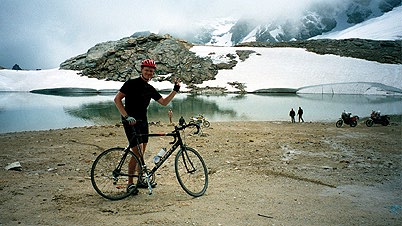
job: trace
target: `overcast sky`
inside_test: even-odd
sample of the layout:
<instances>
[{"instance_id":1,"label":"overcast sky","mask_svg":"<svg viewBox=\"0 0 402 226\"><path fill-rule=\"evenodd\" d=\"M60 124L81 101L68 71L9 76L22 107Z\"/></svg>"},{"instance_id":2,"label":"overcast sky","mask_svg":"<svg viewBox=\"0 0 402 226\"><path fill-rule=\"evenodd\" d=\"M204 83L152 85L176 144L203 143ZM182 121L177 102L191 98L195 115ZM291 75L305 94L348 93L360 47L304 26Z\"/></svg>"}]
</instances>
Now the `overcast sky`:
<instances>
[{"instance_id":1,"label":"overcast sky","mask_svg":"<svg viewBox=\"0 0 402 226\"><path fill-rule=\"evenodd\" d=\"M86 52L89 48L98 43L127 37L138 31L150 31L158 34L160 29L167 30L186 31L192 27L201 20L205 19L231 17L238 18L243 16L268 19L279 15L296 16L312 3L328 0L157 0L149 1L127 0L0 0L0 66L10 68L15 64L19 64L22 69L43 69L58 68L60 63L69 58ZM337 3L351 0L330 0Z\"/></svg>"}]
</instances>

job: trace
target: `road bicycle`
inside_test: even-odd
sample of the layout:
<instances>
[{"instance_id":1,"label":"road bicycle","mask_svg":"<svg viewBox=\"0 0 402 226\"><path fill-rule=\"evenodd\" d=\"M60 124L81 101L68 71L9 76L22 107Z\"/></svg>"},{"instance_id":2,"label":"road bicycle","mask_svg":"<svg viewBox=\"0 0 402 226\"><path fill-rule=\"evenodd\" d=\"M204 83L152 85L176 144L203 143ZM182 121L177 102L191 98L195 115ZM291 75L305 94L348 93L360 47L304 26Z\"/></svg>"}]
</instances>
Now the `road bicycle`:
<instances>
[{"instance_id":1,"label":"road bicycle","mask_svg":"<svg viewBox=\"0 0 402 226\"><path fill-rule=\"evenodd\" d=\"M112 200L119 200L130 196L134 191L127 191L128 178L133 177L137 185L142 184L147 185L150 196L152 193L152 185L155 181L155 176L156 172L173 153L177 148L178 150L174 161L176 178L184 191L188 194L194 197L202 196L206 192L208 185L208 173L206 165L200 154L193 148L187 146L183 141L187 133L185 129L189 130L191 134L197 133L200 128L197 124L186 123L174 127L173 131L169 133L138 134L134 134L129 143L135 139L146 136L150 137L169 136L174 137L174 141L168 143L172 145L155 165L152 169L149 169L144 160L140 145L136 145L139 151L137 155L131 150L129 144L125 148L117 147L111 148L101 153L94 161L91 170L91 181L94 188L98 194L105 198ZM130 161L134 161L139 166L135 173L128 173L128 165ZM183 139L181 133L183 131Z\"/></svg>"}]
</instances>

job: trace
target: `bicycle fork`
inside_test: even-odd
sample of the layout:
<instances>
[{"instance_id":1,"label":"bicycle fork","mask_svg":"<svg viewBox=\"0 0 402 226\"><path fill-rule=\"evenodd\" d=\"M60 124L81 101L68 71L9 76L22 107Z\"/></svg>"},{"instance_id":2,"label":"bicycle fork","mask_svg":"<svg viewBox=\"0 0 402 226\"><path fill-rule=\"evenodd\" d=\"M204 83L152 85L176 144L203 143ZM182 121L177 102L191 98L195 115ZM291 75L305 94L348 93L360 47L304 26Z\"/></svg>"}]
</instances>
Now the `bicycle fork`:
<instances>
[{"instance_id":1,"label":"bicycle fork","mask_svg":"<svg viewBox=\"0 0 402 226\"><path fill-rule=\"evenodd\" d=\"M187 151L183 150L181 154L182 154L183 162L187 171L187 173L192 174L196 171L196 167L195 169L194 165L191 160L187 152Z\"/></svg>"}]
</instances>

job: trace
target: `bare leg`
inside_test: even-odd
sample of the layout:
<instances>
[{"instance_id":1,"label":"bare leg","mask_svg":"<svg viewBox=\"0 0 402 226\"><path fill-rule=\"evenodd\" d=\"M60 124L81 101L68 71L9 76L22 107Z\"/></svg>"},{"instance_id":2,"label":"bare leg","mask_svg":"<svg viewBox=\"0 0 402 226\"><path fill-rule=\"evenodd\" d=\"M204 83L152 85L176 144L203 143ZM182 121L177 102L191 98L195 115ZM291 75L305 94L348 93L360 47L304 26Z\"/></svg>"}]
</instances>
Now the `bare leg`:
<instances>
[{"instance_id":1,"label":"bare leg","mask_svg":"<svg viewBox=\"0 0 402 226\"><path fill-rule=\"evenodd\" d=\"M131 158L128 165L128 173L130 174L134 174L137 172L138 175L140 165L139 167L133 157L131 157ZM135 155L139 158L141 158L140 157L137 146L136 146L132 148L131 149ZM145 148L146 150L147 143L143 143L139 145L142 152L142 156L145 152ZM128 184L133 184L133 177L129 177L128 180Z\"/></svg>"}]
</instances>

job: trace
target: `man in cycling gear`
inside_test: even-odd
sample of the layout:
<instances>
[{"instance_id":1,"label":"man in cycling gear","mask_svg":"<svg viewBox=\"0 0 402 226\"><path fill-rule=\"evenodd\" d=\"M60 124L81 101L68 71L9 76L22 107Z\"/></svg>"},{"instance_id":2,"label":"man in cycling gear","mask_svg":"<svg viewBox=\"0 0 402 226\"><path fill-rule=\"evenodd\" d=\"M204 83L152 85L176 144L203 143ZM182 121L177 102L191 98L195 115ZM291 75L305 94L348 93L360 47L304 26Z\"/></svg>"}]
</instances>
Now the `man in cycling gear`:
<instances>
[{"instance_id":1,"label":"man in cycling gear","mask_svg":"<svg viewBox=\"0 0 402 226\"><path fill-rule=\"evenodd\" d=\"M153 99L163 106L168 105L180 88L180 79L176 80L173 90L166 97L162 97L160 93L151 85L148 83L154 75L156 67L155 61L151 59L146 59L141 62L141 76L137 78L127 80L123 85L116 95L114 99L115 104L122 117L123 126L128 140L130 141L134 132L141 134L148 134L149 132L147 117L147 109L152 98ZM141 137L139 140L139 145L142 152L144 155L148 141L148 137ZM129 161L128 172L133 175L136 171L136 163L133 159ZM131 150L138 156L138 150L136 140L130 143ZM128 188L133 187L133 178L129 176ZM125 99L125 104L123 104L123 99ZM137 189L135 186L133 189ZM134 195L137 192L133 192Z\"/></svg>"}]
</instances>

